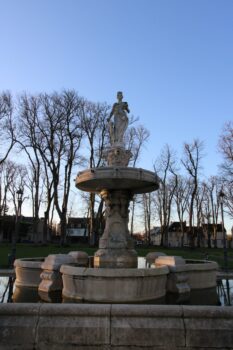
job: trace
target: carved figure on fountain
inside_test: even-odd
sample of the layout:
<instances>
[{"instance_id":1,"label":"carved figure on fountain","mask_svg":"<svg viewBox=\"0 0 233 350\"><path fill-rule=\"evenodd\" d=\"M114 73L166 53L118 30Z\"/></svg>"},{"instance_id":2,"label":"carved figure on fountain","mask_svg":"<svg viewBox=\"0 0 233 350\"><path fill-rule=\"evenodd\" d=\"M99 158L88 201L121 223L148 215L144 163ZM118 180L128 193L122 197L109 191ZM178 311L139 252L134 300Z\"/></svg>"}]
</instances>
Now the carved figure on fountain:
<instances>
[{"instance_id":1,"label":"carved figure on fountain","mask_svg":"<svg viewBox=\"0 0 233 350\"><path fill-rule=\"evenodd\" d=\"M128 103L122 101L123 99L123 95L121 91L117 91L117 96L118 102L114 103L110 114L108 120L109 124L110 140L111 145L118 145L123 146L123 138L126 130L128 126L128 118L127 113L129 113ZM114 116L114 122L111 121L112 116Z\"/></svg>"},{"instance_id":2,"label":"carved figure on fountain","mask_svg":"<svg viewBox=\"0 0 233 350\"><path fill-rule=\"evenodd\" d=\"M123 97L122 92L118 92L117 95L118 102L114 103L110 114L108 119L109 127L109 131L110 141L111 147L106 151L105 155L106 161L107 159L108 166L128 166L130 158L132 157L132 153L128 150L125 149L124 144L124 135L126 130L128 126L128 118L127 113L129 113L128 103L122 101ZM115 120L111 121L111 119L113 116Z\"/></svg>"}]
</instances>

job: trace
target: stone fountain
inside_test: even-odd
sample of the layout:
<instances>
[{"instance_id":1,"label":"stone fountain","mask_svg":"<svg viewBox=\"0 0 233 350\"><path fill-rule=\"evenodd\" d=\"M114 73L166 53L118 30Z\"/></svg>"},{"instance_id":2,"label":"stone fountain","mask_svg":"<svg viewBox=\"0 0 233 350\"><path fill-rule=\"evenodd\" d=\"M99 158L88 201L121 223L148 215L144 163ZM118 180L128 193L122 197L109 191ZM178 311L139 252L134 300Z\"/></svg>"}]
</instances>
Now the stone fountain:
<instances>
[{"instance_id":1,"label":"stone fountain","mask_svg":"<svg viewBox=\"0 0 233 350\"><path fill-rule=\"evenodd\" d=\"M149 254L148 259L154 264L153 268L138 268L138 258L128 229L129 213L129 204L135 194L147 193L157 190L159 186L159 180L153 172L138 168L127 167L132 155L130 151L125 148L124 135L128 125L128 116L129 110L127 102L123 102L123 94L119 91L117 95L118 102L114 103L108 121L109 125L110 145L105 151L107 166L84 170L77 175L76 182L76 187L80 190L98 194L102 197L105 204L105 230L99 241L99 248L94 255L94 264L90 267L87 254L83 252L71 252L67 254L50 255L46 258L22 259L17 259L15 263L16 273L16 285L19 296L23 287L38 288L39 294L42 299L50 301L49 292L62 292L63 300L80 302L119 303L164 302L167 294L172 293L182 297L194 290L216 288L216 274L217 266L216 262L196 261L185 261L182 257L169 256L159 253Z\"/></svg>"},{"instance_id":2,"label":"stone fountain","mask_svg":"<svg viewBox=\"0 0 233 350\"><path fill-rule=\"evenodd\" d=\"M158 188L158 180L153 173L145 170L127 167L132 154L124 147L123 137L128 123L128 115L129 111L127 103L122 101L123 95L118 92L118 102L113 105L109 121L111 145L106 151L107 167L86 170L78 174L75 184L79 189L100 194L105 202L106 222L105 229L99 243L99 248L94 257L94 267L89 267L89 258L85 252L71 252L67 254L50 255L46 258L19 259L15 260L16 280L15 302L31 302L21 292L24 287L31 295L34 290L47 294L51 291L62 291L63 301L92 302L88 305L72 304L11 304L2 305L0 312L1 325L0 330L2 348L7 349L52 349L90 348L101 349L131 348L156 349L219 349L232 348L233 334L232 329L233 311L228 308L197 306L201 303L192 302L196 306L152 305L110 305L114 303L133 303L153 301L157 303L169 293L181 295L197 291L203 303L205 290L209 291L216 287L216 275L217 263L208 261L189 261L182 258L154 252L148 254L147 261L153 262L154 268L137 268L137 255L128 231L128 206L134 194L151 192ZM207 305L216 305L215 293L211 302L208 295ZM112 303L103 305L97 305L97 303ZM176 303L182 303L182 297ZM49 301L49 296L42 299ZM114 122L110 121L114 115Z\"/></svg>"},{"instance_id":3,"label":"stone fountain","mask_svg":"<svg viewBox=\"0 0 233 350\"><path fill-rule=\"evenodd\" d=\"M63 293L65 297L90 301L113 302L127 302L151 300L164 295L167 270L165 266L156 269L137 269L137 254L134 248L134 243L129 233L128 227L129 215L129 204L135 194L146 193L156 190L159 186L158 178L154 173L143 169L127 167L132 154L124 145L124 135L128 125L128 115L129 111L127 102L124 102L122 93L118 91L117 96L118 102L114 103L109 118L110 147L104 151L108 166L84 170L77 175L76 186L80 190L99 194L105 202L105 216L106 222L104 232L99 242L99 248L94 257L94 268L83 268L67 265L62 266L63 280Z\"/></svg>"},{"instance_id":4,"label":"stone fountain","mask_svg":"<svg viewBox=\"0 0 233 350\"><path fill-rule=\"evenodd\" d=\"M142 169L128 167L129 161L132 155L130 151L125 149L123 139L124 134L128 124L127 112L129 111L127 102L122 101L123 96L121 92L117 92L118 102L113 105L109 120L109 125L111 145L105 152L108 166L86 170L79 173L76 179L76 187L81 190L100 194L105 204L105 215L106 223L104 232L99 242L99 250L95 253L94 260L94 267L109 268L133 268L137 267L137 254L134 248L133 240L129 234L128 228L129 214L129 204L132 199L134 194L143 193L147 193L158 189L158 179L153 172ZM110 121L112 116L114 116L114 122Z\"/></svg>"},{"instance_id":5,"label":"stone fountain","mask_svg":"<svg viewBox=\"0 0 233 350\"><path fill-rule=\"evenodd\" d=\"M127 102L124 102L122 92L117 92L118 102L114 103L108 120L111 146L104 151L108 166L85 170L79 173L76 179L76 185L78 189L99 194L103 198L105 205L105 230L99 242L99 249L94 256L94 268L80 268L69 265L63 265L61 269L63 276L63 296L86 301L109 302L141 302L147 300L152 300L164 296L166 292L166 276L168 269L165 265L157 269L137 269L137 254L134 248L134 243L129 233L128 227L129 215L129 204L135 194L146 193L159 189L159 180L153 172L142 169L128 167L132 153L124 147L124 135L128 125L128 116L129 110Z\"/></svg>"}]
</instances>

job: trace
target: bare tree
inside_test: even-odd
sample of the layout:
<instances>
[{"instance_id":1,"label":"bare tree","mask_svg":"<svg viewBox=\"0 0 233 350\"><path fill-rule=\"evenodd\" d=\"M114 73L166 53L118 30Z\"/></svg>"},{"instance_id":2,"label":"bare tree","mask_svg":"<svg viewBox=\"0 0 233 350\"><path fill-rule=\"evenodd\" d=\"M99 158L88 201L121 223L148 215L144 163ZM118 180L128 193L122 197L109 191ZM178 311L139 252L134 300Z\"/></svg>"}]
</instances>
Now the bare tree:
<instances>
[{"instance_id":1,"label":"bare tree","mask_svg":"<svg viewBox=\"0 0 233 350\"><path fill-rule=\"evenodd\" d=\"M221 168L224 178L225 178L232 183L233 183L233 122L229 122L225 124L222 134L220 135L219 142L219 147L220 151L222 154L224 159L222 165L221 163Z\"/></svg>"},{"instance_id":2,"label":"bare tree","mask_svg":"<svg viewBox=\"0 0 233 350\"><path fill-rule=\"evenodd\" d=\"M129 164L130 166L135 167L140 157L142 150L149 138L150 134L148 130L144 127L144 126L140 125L136 127L133 127L133 126L129 128L126 137L126 149L130 150L132 154L132 157ZM137 196L135 195L131 203L130 208L131 212L130 221L130 229L131 235L133 235L134 227L134 219L135 207L137 200Z\"/></svg>"},{"instance_id":3,"label":"bare tree","mask_svg":"<svg viewBox=\"0 0 233 350\"><path fill-rule=\"evenodd\" d=\"M181 161L187 172L190 178L190 181L192 181L192 190L189 208L189 229L190 243L193 248L194 246L194 242L195 234L193 226L194 209L195 199L197 193L199 176L200 174L201 164L201 160L203 156L203 149L204 147L203 142L197 139L190 143L184 143L184 155Z\"/></svg>"},{"instance_id":4,"label":"bare tree","mask_svg":"<svg viewBox=\"0 0 233 350\"><path fill-rule=\"evenodd\" d=\"M84 100L83 99L81 106L81 123L83 131L87 141L88 152L88 164L89 168L93 168L98 167L104 163L104 152L108 135L107 124L107 119L109 112L110 107L106 104L94 103ZM89 243L92 245L96 244L97 240L97 235L100 230L100 226L102 221L103 209L103 200L101 199L97 202L95 193L90 193L89 198L89 215L90 220L89 227ZM97 216L95 214L95 207L98 202Z\"/></svg>"},{"instance_id":5,"label":"bare tree","mask_svg":"<svg viewBox=\"0 0 233 350\"><path fill-rule=\"evenodd\" d=\"M204 183L200 183L199 185L198 183L198 187L195 198L196 216L196 227L197 242L196 244L199 249L200 247L204 237L203 236L203 230L202 226L203 220L203 204L205 199L206 193L206 187Z\"/></svg>"},{"instance_id":6,"label":"bare tree","mask_svg":"<svg viewBox=\"0 0 233 350\"><path fill-rule=\"evenodd\" d=\"M12 201L14 208L16 223L16 228L13 234L12 239L12 243L14 244L17 242L18 238L18 228L19 228L18 224L19 224L18 220L21 215L21 210L22 204L27 198L25 195L23 198L23 193L24 193L27 174L27 170L25 166L20 164L17 164L13 162L11 162L11 174L12 180L9 185L9 191L11 195L10 201ZM18 196L20 190L22 196L20 199L20 203Z\"/></svg>"},{"instance_id":7,"label":"bare tree","mask_svg":"<svg viewBox=\"0 0 233 350\"><path fill-rule=\"evenodd\" d=\"M177 187L175 188L174 195L174 199L176 206L178 216L180 224L181 234L181 245L183 248L184 244L185 224L184 220L184 216L188 208L188 201L190 194L190 183L188 179L180 175L178 175L177 180Z\"/></svg>"},{"instance_id":8,"label":"bare tree","mask_svg":"<svg viewBox=\"0 0 233 350\"><path fill-rule=\"evenodd\" d=\"M132 154L132 157L129 164L130 166L135 167L137 163L140 158L141 152L143 148L148 140L150 135L149 131L142 125L140 125L136 127L130 127L127 133L126 138L126 149L130 150Z\"/></svg>"},{"instance_id":9,"label":"bare tree","mask_svg":"<svg viewBox=\"0 0 233 350\"><path fill-rule=\"evenodd\" d=\"M45 165L45 169L49 170L52 180L46 188L51 190L51 182L53 189L53 197L55 206L60 219L61 240L61 244L64 244L66 232L66 219L69 195L72 170L78 159L78 152L82 138L82 131L80 119L80 107L82 99L73 91L63 91L61 94L55 93L50 95L46 94L39 95L40 101L40 112L36 119L36 125L39 135L37 146ZM47 179L49 179L49 173Z\"/></svg>"},{"instance_id":10,"label":"bare tree","mask_svg":"<svg viewBox=\"0 0 233 350\"><path fill-rule=\"evenodd\" d=\"M9 160L6 160L5 162L0 165L0 214L1 216L5 216L9 209L9 189L12 183L15 180L14 177L16 169L15 168L15 163Z\"/></svg>"},{"instance_id":11,"label":"bare tree","mask_svg":"<svg viewBox=\"0 0 233 350\"><path fill-rule=\"evenodd\" d=\"M40 107L40 102L38 96L29 96L25 94L20 97L19 102L19 111L18 136L17 143L20 151L24 151L27 156L29 162L29 166L31 170L29 177L29 183L28 183L31 195L32 203L33 229L34 241L37 241L38 237L39 213L41 201L41 197L40 193L41 189L41 177L43 164L40 155L38 148L38 144L40 143L40 133L37 125L38 115Z\"/></svg>"},{"instance_id":12,"label":"bare tree","mask_svg":"<svg viewBox=\"0 0 233 350\"><path fill-rule=\"evenodd\" d=\"M225 124L222 134L220 135L219 144L219 148L223 156L223 162L220 167L221 168L222 176L222 180L224 188L224 193L225 195L224 200L225 206L230 217L233 217L233 123L232 121Z\"/></svg>"},{"instance_id":13,"label":"bare tree","mask_svg":"<svg viewBox=\"0 0 233 350\"><path fill-rule=\"evenodd\" d=\"M206 190L205 191L205 196L203 206L203 221L207 221L207 231L208 243L208 247L211 248L211 238L212 236L214 246L216 249L217 245L217 229L219 213L220 206L219 199L219 195L218 195L222 185L221 182L220 178L217 177L212 175L204 185ZM210 223L212 225L212 229L210 232Z\"/></svg>"},{"instance_id":14,"label":"bare tree","mask_svg":"<svg viewBox=\"0 0 233 350\"><path fill-rule=\"evenodd\" d=\"M224 180L222 182L222 188L224 188L224 207L226 211L229 216L229 217L233 218L233 182L228 181Z\"/></svg>"},{"instance_id":15,"label":"bare tree","mask_svg":"<svg viewBox=\"0 0 233 350\"><path fill-rule=\"evenodd\" d=\"M154 169L156 173L160 178L160 188L156 191L155 196L155 202L157 214L159 218L161 227L161 245L168 245L168 231L170 223L172 204L173 199L176 188L178 183L177 169L175 154L167 144L162 151L160 157L154 165Z\"/></svg>"},{"instance_id":16,"label":"bare tree","mask_svg":"<svg viewBox=\"0 0 233 350\"><path fill-rule=\"evenodd\" d=\"M15 130L15 126L13 117L14 107L13 100L11 94L8 92L3 92L0 96L0 135L1 143L0 164L1 164L6 160L16 141Z\"/></svg>"},{"instance_id":17,"label":"bare tree","mask_svg":"<svg viewBox=\"0 0 233 350\"><path fill-rule=\"evenodd\" d=\"M149 246L151 242L151 226L152 208L152 200L151 193L146 193L142 195L142 199L144 218L144 224L146 237L146 241Z\"/></svg>"}]
</instances>

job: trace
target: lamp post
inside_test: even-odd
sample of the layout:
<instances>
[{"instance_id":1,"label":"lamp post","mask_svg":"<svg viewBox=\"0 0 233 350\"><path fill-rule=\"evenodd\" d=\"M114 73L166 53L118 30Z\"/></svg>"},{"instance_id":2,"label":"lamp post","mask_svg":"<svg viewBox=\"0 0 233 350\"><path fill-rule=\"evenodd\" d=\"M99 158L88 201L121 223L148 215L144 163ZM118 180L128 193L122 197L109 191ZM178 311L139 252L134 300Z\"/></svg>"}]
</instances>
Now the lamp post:
<instances>
[{"instance_id":1,"label":"lamp post","mask_svg":"<svg viewBox=\"0 0 233 350\"><path fill-rule=\"evenodd\" d=\"M23 189L21 188L20 187L16 193L17 195L17 203L16 218L15 235L15 242L17 242L19 234L19 226L21 214L22 202L23 193Z\"/></svg>"},{"instance_id":2,"label":"lamp post","mask_svg":"<svg viewBox=\"0 0 233 350\"><path fill-rule=\"evenodd\" d=\"M22 188L18 188L20 189L16 192L17 196L18 205L17 216L20 217L21 215L22 202L23 196L23 190Z\"/></svg>"},{"instance_id":3,"label":"lamp post","mask_svg":"<svg viewBox=\"0 0 233 350\"><path fill-rule=\"evenodd\" d=\"M224 218L223 203L224 197L225 195L222 190L219 193L219 197L221 210L222 226L223 241L224 259L224 268L225 272L228 272L228 258L227 253L226 238L226 234L224 224Z\"/></svg>"},{"instance_id":4,"label":"lamp post","mask_svg":"<svg viewBox=\"0 0 233 350\"><path fill-rule=\"evenodd\" d=\"M210 218L211 216L209 212L207 214L207 229L208 243L208 248L211 248L211 239L210 224Z\"/></svg>"},{"instance_id":5,"label":"lamp post","mask_svg":"<svg viewBox=\"0 0 233 350\"><path fill-rule=\"evenodd\" d=\"M19 231L19 223L20 223L19 219L21 215L21 211L23 199L23 189L21 188L19 188L17 192L16 190L17 200L16 216L15 221L15 231L12 240L12 247L11 254L8 255L8 263L9 267L13 268L14 261L16 257L16 244L18 239Z\"/></svg>"}]
</instances>

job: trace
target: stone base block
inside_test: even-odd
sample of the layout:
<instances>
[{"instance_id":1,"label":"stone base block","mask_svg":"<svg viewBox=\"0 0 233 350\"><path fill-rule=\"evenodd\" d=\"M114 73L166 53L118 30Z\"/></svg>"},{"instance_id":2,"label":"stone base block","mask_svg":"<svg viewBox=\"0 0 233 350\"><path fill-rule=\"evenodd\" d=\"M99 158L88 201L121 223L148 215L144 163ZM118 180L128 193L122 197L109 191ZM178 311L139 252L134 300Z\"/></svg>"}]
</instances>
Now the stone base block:
<instances>
[{"instance_id":1,"label":"stone base block","mask_svg":"<svg viewBox=\"0 0 233 350\"><path fill-rule=\"evenodd\" d=\"M62 283L62 278L60 272L60 268L62 264L69 263L74 263L75 259L71 255L65 254L54 254L47 257L42 265L42 269L44 269L44 270L41 274L41 282L38 289L41 292L46 292L48 293L54 291L61 291L63 286Z\"/></svg>"},{"instance_id":2,"label":"stone base block","mask_svg":"<svg viewBox=\"0 0 233 350\"><path fill-rule=\"evenodd\" d=\"M129 250L123 249L100 249L95 253L94 258L94 267L101 268L137 268L137 252L133 249Z\"/></svg>"},{"instance_id":3,"label":"stone base block","mask_svg":"<svg viewBox=\"0 0 233 350\"><path fill-rule=\"evenodd\" d=\"M77 265L81 267L87 267L89 263L89 258L87 253L82 251L72 251L67 254L71 256L75 259L76 266Z\"/></svg>"},{"instance_id":4,"label":"stone base block","mask_svg":"<svg viewBox=\"0 0 233 350\"><path fill-rule=\"evenodd\" d=\"M12 349L21 350L19 349L30 350L34 349L36 334L36 330L38 319L38 304L6 304L0 304L0 350Z\"/></svg>"},{"instance_id":5,"label":"stone base block","mask_svg":"<svg viewBox=\"0 0 233 350\"><path fill-rule=\"evenodd\" d=\"M131 348L132 345L136 346L143 349L160 349L160 347L164 349L175 349L179 346L185 346L185 337L182 316L182 309L177 306L170 307L166 306L132 305L134 306L126 305L113 305L111 313L112 317L111 328L111 336L112 346L116 346L120 348L120 346Z\"/></svg>"},{"instance_id":6,"label":"stone base block","mask_svg":"<svg viewBox=\"0 0 233 350\"><path fill-rule=\"evenodd\" d=\"M59 290L61 291L63 287L62 281L62 277L59 271L54 271L44 270L41 274L41 278L42 280L39 286L39 291L44 292L59 291Z\"/></svg>"}]
</instances>

